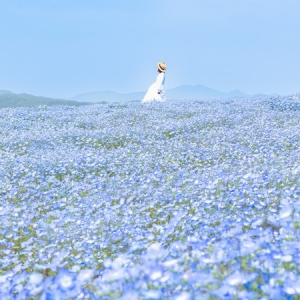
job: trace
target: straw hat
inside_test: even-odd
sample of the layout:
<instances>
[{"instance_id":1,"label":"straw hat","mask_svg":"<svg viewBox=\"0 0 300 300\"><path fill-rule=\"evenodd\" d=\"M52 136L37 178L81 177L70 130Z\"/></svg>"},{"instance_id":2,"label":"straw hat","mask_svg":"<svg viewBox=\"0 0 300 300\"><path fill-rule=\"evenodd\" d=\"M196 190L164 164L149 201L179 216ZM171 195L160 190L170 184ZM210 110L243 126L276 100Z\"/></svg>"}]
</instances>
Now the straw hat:
<instances>
[{"instance_id":1,"label":"straw hat","mask_svg":"<svg viewBox=\"0 0 300 300\"><path fill-rule=\"evenodd\" d=\"M158 62L160 63L157 63L158 69L159 71L164 72L166 71L166 63L162 62Z\"/></svg>"}]
</instances>

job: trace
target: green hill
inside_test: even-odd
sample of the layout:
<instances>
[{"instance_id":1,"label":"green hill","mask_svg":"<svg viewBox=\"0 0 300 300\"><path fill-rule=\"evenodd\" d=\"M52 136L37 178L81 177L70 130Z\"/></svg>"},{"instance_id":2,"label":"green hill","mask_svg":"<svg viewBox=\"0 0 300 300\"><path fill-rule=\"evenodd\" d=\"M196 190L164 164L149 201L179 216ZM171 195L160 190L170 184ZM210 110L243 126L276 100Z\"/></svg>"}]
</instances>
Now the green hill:
<instances>
[{"instance_id":1,"label":"green hill","mask_svg":"<svg viewBox=\"0 0 300 300\"><path fill-rule=\"evenodd\" d=\"M0 95L7 94L12 94L12 92L7 90L0 90Z\"/></svg>"},{"instance_id":2,"label":"green hill","mask_svg":"<svg viewBox=\"0 0 300 300\"><path fill-rule=\"evenodd\" d=\"M0 94L0 108L13 107L21 107L19 106L31 107L43 105L53 106L54 105L69 105L73 106L88 105L92 103L87 102L69 101L71 100L56 99L44 97L35 96L28 94L20 94L6 93L4 94Z\"/></svg>"}]
</instances>

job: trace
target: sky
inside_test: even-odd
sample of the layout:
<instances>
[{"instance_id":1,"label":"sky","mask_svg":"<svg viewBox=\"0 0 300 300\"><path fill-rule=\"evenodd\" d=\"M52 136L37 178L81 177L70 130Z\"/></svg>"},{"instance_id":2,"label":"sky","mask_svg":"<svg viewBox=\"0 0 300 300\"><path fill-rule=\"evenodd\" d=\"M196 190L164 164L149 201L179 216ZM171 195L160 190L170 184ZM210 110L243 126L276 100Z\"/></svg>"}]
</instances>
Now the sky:
<instances>
[{"instance_id":1,"label":"sky","mask_svg":"<svg viewBox=\"0 0 300 300\"><path fill-rule=\"evenodd\" d=\"M265 93L291 94L300 92L300 0L294 0L125 0L0 0L0 90L5 89L13 92L68 99L80 93L95 91L111 90L123 93L127 92L144 91L155 81L158 61L165 61L167 65L166 82L166 89L186 84L191 85L201 84L222 91L227 92L238 89L248 94Z\"/></svg>"}]
</instances>

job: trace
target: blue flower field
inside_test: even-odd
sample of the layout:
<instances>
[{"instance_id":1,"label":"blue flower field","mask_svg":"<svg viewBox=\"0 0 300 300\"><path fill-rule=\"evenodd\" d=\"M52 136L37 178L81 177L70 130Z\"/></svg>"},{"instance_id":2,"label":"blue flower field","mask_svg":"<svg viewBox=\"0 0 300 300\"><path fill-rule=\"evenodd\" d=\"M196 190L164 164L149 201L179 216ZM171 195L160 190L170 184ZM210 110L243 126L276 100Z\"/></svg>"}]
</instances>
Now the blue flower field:
<instances>
[{"instance_id":1,"label":"blue flower field","mask_svg":"<svg viewBox=\"0 0 300 300\"><path fill-rule=\"evenodd\" d=\"M294 96L259 99L245 99L169 102L143 105L139 103L111 104L74 107L64 106L0 109L0 299L120 299L125 300L158 299L190 300L197 299L300 299L300 101Z\"/></svg>"}]
</instances>

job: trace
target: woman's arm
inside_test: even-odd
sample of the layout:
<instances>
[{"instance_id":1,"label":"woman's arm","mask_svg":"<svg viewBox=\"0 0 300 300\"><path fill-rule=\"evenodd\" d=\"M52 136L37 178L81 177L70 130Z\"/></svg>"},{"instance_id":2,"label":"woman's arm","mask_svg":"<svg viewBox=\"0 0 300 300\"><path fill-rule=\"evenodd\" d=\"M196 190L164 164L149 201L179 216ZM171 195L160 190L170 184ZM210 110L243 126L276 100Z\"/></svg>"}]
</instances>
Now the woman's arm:
<instances>
[{"instance_id":1,"label":"woman's arm","mask_svg":"<svg viewBox=\"0 0 300 300\"><path fill-rule=\"evenodd\" d=\"M160 94L163 88L165 73L161 72L163 73L159 73L157 77L156 82L158 90L158 94Z\"/></svg>"}]
</instances>

